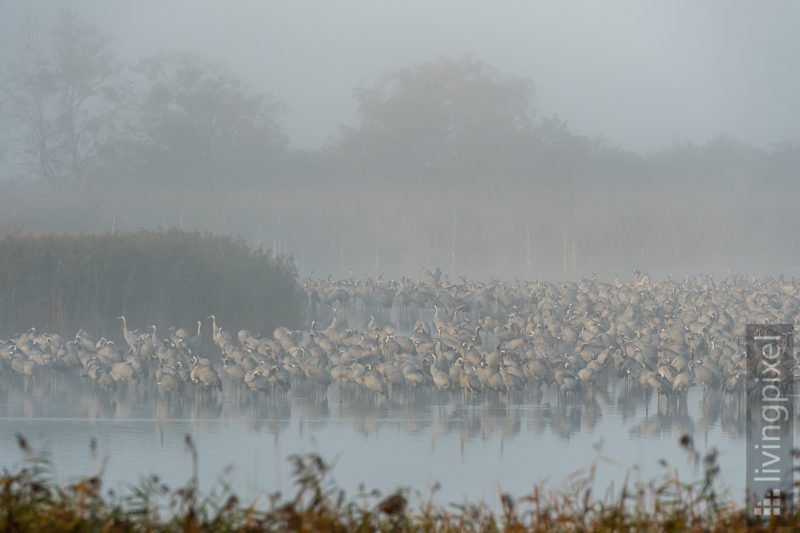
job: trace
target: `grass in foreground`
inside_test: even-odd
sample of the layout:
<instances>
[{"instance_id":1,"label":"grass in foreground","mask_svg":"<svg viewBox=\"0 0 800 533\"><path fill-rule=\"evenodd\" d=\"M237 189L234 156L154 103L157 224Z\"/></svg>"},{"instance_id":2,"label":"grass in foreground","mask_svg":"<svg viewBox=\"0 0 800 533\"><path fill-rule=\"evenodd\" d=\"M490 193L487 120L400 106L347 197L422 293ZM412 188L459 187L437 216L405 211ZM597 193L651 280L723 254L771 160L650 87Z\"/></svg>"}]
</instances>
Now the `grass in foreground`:
<instances>
[{"instance_id":1,"label":"grass in foreground","mask_svg":"<svg viewBox=\"0 0 800 533\"><path fill-rule=\"evenodd\" d=\"M28 456L27 465L15 472L4 471L0 477L0 531L460 531L743 531L800 531L800 516L775 517L769 522L749 523L743 509L731 500L726 489L719 487L717 456L715 450L702 458L704 478L696 483L684 483L674 477L639 485L631 491L625 485L619 495L597 500L591 489L594 466L585 478L574 484L571 492L554 492L535 488L533 493L517 498L501 493L501 509L494 513L483 503L438 506L430 500L410 506L408 489L401 489L385 498L378 491L366 492L362 489L355 498L347 496L330 477L330 466L317 454L290 457L296 493L286 500L278 494L271 495L266 510L245 504L225 485L219 494L204 497L197 489L198 454L190 437L186 437L187 450L192 454L194 468L191 480L181 488L170 489L155 476L146 477L126 495L102 494L102 473L62 487L49 478L49 462L35 454L22 436L18 435L19 446ZM687 436L680 443L699 460Z\"/></svg>"}]
</instances>

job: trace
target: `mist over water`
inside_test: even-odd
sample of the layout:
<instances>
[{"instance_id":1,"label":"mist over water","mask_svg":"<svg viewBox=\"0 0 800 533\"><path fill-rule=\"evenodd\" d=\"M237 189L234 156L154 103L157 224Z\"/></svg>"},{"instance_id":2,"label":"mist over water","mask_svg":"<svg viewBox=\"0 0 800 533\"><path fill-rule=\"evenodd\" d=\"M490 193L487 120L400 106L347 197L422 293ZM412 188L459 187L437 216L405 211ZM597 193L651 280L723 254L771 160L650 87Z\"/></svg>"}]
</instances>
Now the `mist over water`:
<instances>
[{"instance_id":1,"label":"mist over water","mask_svg":"<svg viewBox=\"0 0 800 533\"><path fill-rule=\"evenodd\" d=\"M768 10L724 2L642 9L637 4L553 6L535 3L493 10L470 3L443 2L425 9L353 2L336 6L244 4L224 9L206 3L141 3L121 11L87 0L65 12L53 1L6 6L0 168L0 225L28 230L98 232L177 227L239 236L249 244L293 255L302 276L419 276L421 264L440 266L452 277L577 279L583 276L630 279L633 269L664 276L795 273L798 256L791 238L800 154L795 114L797 77L783 68L793 32L783 31L798 9L790 3L773 3ZM81 95L66 108L64 95Z\"/></svg>"},{"instance_id":2,"label":"mist over water","mask_svg":"<svg viewBox=\"0 0 800 533\"><path fill-rule=\"evenodd\" d=\"M797 275L800 250L793 245L792 228L795 222L793 184L753 183L744 185L647 183L624 186L588 184L573 188L542 187L520 182L494 187L480 184L414 184L406 185L353 183L345 187L325 182L311 186L257 187L234 189L126 187L122 189L94 188L90 196L83 192L42 192L42 196L12 191L3 195L1 217L8 227L42 231L115 232L172 227L232 235L243 239L249 245L292 255L301 276L342 278L381 275L385 278L422 277L422 265L442 268L454 282L463 274L471 279L573 280L598 275L602 280L631 279L634 270L650 273L655 279L712 273L718 280L733 275Z\"/></svg>"},{"instance_id":3,"label":"mist over water","mask_svg":"<svg viewBox=\"0 0 800 533\"><path fill-rule=\"evenodd\" d=\"M520 496L542 482L555 489L567 489L588 475L591 464L597 465L594 489L604 491L613 484L620 491L627 475L632 483L659 478L675 469L686 482L702 474L693 458L675 444L682 434L693 433L701 450L719 449L726 482L735 490L743 489L744 418L730 397L704 397L701 389L691 391L687 405L679 409L656 397L613 388L608 396L569 402L549 394L512 405L492 402L465 404L435 393L406 395L402 402L377 402L348 387L336 387L322 399L312 390L292 392L288 397L269 396L265 399L228 398L223 403L197 401L179 402L118 396L114 399L77 392L74 382L67 392L36 387L34 401L22 402L23 391L14 389L1 402L0 427L6 428L0 446L8 466L24 464L25 455L19 450L13 430L24 434L36 450L48 453L57 478L65 482L100 470L105 465L105 485L120 493L144 475L156 474L173 488L188 482L192 462L184 447L184 435L191 434L200 453L200 480L203 491L219 490L222 479L246 499L260 499L273 490L293 495L293 480L285 457L297 453L320 453L334 463L333 478L350 494L356 494L360 483L387 494L401 484L420 492L421 498L433 494L440 503L484 500L496 509L499 505L498 483L503 491ZM98 444L96 453L89 450L92 437Z\"/></svg>"},{"instance_id":4,"label":"mist over water","mask_svg":"<svg viewBox=\"0 0 800 533\"><path fill-rule=\"evenodd\" d=\"M498 488L520 496L544 478L554 485L597 461L596 491L620 487L627 475L648 480L665 474L662 457L686 480L703 477L677 440L688 434L700 452L718 448L725 482L736 492L743 487L745 361L740 333L749 321L796 323L800 302L800 250L797 239L800 156L800 75L795 70L797 3L716 2L643 6L638 2L488 6L483 3L265 2L141 2L120 5L81 0L64 9L59 1L7 3L0 12L0 275L0 351L0 469L25 463L14 435L25 434L37 451L49 450L59 481L97 472L107 456L106 486L120 489L153 471L174 487L188 480L192 468L182 438L191 434L200 453L201 488L209 490L232 464L231 487L246 498L261 498L272 489L292 494L289 455L315 451L336 464L332 476L353 495L361 482L387 493L402 484L446 502L482 499L497 507ZM172 229L163 241L148 233L115 257L33 246L23 259L15 243L54 232L113 236ZM158 254L198 234L230 236L246 245L206 243L205 255ZM170 276L147 268L147 259L169 256ZM274 262L288 289L264 281ZM117 276L102 276L103 264L126 267ZM81 271L95 276L77 288ZM220 294L211 303L197 292Z\"/></svg>"}]
</instances>

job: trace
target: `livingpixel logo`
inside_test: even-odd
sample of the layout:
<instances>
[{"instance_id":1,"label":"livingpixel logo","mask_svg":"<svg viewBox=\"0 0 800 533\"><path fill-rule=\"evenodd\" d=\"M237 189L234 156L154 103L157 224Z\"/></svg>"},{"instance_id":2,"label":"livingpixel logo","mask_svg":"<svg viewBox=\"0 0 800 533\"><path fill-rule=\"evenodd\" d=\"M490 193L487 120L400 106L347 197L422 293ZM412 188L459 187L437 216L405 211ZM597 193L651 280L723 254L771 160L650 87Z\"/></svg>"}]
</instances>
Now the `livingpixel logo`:
<instances>
[{"instance_id":1,"label":"livingpixel logo","mask_svg":"<svg viewBox=\"0 0 800 533\"><path fill-rule=\"evenodd\" d=\"M794 512L793 456L794 395L792 373L794 364L793 335L793 326L784 324L751 324L746 327L747 389L746 418L747 432L746 450L747 494L746 508L749 516L753 518L781 515L786 516Z\"/></svg>"}]
</instances>

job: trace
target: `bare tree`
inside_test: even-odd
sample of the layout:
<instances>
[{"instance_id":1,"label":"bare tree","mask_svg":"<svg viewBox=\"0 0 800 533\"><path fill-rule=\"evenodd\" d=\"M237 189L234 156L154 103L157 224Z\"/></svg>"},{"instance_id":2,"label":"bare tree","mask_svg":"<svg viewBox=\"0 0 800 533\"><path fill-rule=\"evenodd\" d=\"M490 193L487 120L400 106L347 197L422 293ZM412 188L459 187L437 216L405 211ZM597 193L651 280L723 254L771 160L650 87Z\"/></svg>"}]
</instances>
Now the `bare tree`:
<instances>
[{"instance_id":1,"label":"bare tree","mask_svg":"<svg viewBox=\"0 0 800 533\"><path fill-rule=\"evenodd\" d=\"M119 65L109 47L109 40L93 26L79 22L73 13L64 10L53 30L49 47L41 47L24 38L19 47L8 60L0 81L1 105L12 146L7 156L29 176L36 176L56 185L83 181L99 155L115 136L117 116L126 92L117 81Z\"/></svg>"}]
</instances>

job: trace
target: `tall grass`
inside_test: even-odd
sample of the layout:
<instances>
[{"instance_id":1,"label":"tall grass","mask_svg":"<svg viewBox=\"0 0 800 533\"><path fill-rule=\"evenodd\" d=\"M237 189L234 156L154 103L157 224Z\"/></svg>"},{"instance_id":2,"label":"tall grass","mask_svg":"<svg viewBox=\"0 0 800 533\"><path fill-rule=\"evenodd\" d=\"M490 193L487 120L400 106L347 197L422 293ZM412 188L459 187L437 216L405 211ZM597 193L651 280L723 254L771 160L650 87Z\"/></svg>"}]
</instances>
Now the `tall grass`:
<instances>
[{"instance_id":1,"label":"tall grass","mask_svg":"<svg viewBox=\"0 0 800 533\"><path fill-rule=\"evenodd\" d=\"M316 454L291 456L295 492L286 498L277 493L270 494L266 510L241 501L227 486L208 497L198 492L197 473L198 453L189 435L185 441L194 463L192 479L182 487L171 489L154 476L147 477L126 496L102 491L102 473L59 487L47 476L48 463L38 458L22 436L18 436L19 444L29 457L27 465L14 472L6 470L0 475L0 531L433 531L745 531L797 531L800 515L774 517L768 522L749 522L742 507L731 501L724 488L719 487L717 457L714 451L703 456L704 478L694 483L681 482L676 475L630 487L626 482L618 494L609 491L604 499L597 498L592 491L595 467L573 484L573 491L553 492L537 486L530 494L517 498L501 492L499 510L493 511L481 502L442 506L402 488L388 495L362 489L353 499L331 479L331 466ZM695 455L688 440L684 445Z\"/></svg>"},{"instance_id":2,"label":"tall grass","mask_svg":"<svg viewBox=\"0 0 800 533\"><path fill-rule=\"evenodd\" d=\"M226 327L270 331L278 325L298 325L302 311L303 299L293 261L286 257L248 248L243 241L211 234L171 229L167 231L141 231L128 233L80 234L23 232L15 230L0 231L0 334L8 335L20 328L37 326L66 335L72 335L81 327L96 335L117 336L121 326L115 317L126 314L130 326L182 326L194 331L195 321L214 313Z\"/></svg>"}]
</instances>

